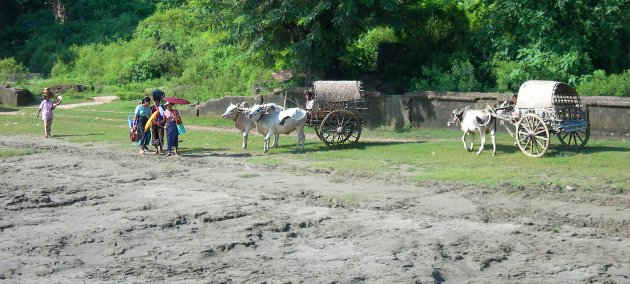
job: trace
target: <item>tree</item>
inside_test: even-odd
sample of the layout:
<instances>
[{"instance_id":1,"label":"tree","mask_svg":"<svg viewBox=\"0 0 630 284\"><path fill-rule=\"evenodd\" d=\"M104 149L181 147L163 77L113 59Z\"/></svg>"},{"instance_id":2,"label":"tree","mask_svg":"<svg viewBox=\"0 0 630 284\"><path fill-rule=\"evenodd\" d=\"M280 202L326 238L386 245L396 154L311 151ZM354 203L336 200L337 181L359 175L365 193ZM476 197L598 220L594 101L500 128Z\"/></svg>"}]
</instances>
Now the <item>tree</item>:
<instances>
[{"instance_id":1,"label":"tree","mask_svg":"<svg viewBox=\"0 0 630 284\"><path fill-rule=\"evenodd\" d=\"M484 31L487 39L491 44L491 49L508 59L515 59L521 49L536 47L542 52L551 52L562 56L570 52L588 54L593 67L618 72L628 67L630 60L630 47L627 43L630 29L629 20L630 1L624 0L590 1L579 0L575 1L561 0L540 1L536 0L486 0L485 4L489 11L485 15L485 21ZM582 68L587 71L593 68Z\"/></svg>"},{"instance_id":2,"label":"tree","mask_svg":"<svg viewBox=\"0 0 630 284\"><path fill-rule=\"evenodd\" d=\"M395 8L395 0L319 0L315 1L305 0L268 1L264 0L239 0L230 6L226 5L226 1L205 1L199 0L190 2L200 8L210 6L218 8L227 8L229 12L227 16L232 19L233 30L239 41L246 42L252 50L262 51L272 56L281 58L288 65L304 72L307 82L316 77L322 78L334 76L339 72L340 58L346 51L346 46L358 36L376 23L375 18L386 10Z\"/></svg>"}]
</instances>

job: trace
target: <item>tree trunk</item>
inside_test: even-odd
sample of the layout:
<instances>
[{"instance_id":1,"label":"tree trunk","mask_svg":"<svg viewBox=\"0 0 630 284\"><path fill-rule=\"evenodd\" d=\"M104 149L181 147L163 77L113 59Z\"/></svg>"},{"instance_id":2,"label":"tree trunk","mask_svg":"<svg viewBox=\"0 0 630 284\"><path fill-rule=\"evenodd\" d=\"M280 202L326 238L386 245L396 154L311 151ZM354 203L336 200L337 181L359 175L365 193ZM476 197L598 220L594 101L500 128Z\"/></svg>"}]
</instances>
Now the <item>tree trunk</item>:
<instances>
[{"instance_id":1,"label":"tree trunk","mask_svg":"<svg viewBox=\"0 0 630 284\"><path fill-rule=\"evenodd\" d=\"M62 0L52 0L50 3L51 7L50 7L54 17L56 21L63 24L67 19L68 14L65 6Z\"/></svg>"}]
</instances>

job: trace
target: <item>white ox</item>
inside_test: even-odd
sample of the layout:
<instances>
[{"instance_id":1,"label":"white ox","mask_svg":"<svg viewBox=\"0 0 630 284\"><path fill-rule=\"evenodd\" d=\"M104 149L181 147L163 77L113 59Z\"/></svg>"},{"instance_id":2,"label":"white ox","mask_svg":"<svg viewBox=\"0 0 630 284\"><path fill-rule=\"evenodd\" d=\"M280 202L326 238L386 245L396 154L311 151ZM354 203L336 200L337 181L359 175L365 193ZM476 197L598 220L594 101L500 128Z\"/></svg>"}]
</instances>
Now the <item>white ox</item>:
<instances>
[{"instance_id":1,"label":"white ox","mask_svg":"<svg viewBox=\"0 0 630 284\"><path fill-rule=\"evenodd\" d=\"M242 140L243 142L242 149L246 149L248 145L248 137L249 133L252 129L256 128L260 134L265 135L268 133L268 129L257 125L251 118L247 117L247 114L251 108L249 106L245 101L237 105L231 104L227 108L225 112L222 116L225 119L232 119L236 128L242 131ZM273 143L271 147L277 147L279 135L275 134ZM279 111L283 110L283 108L276 105Z\"/></svg>"},{"instance_id":2,"label":"white ox","mask_svg":"<svg viewBox=\"0 0 630 284\"><path fill-rule=\"evenodd\" d=\"M464 133L461 139L464 145L464 148L470 152L473 152L474 138L474 133L479 132L481 139L481 144L477 154L480 155L485 145L485 134L490 131L493 148L493 156L496 155L496 144L495 129L490 129L490 126L495 119L488 110L472 110L467 107L461 110L457 109L453 111L447 125L450 126L453 124L458 124ZM469 134L473 137L469 148L467 147L466 140L466 136Z\"/></svg>"},{"instance_id":3,"label":"white ox","mask_svg":"<svg viewBox=\"0 0 630 284\"><path fill-rule=\"evenodd\" d=\"M301 148L303 152L305 139L304 128L307 117L305 110L298 108L293 108L277 112L277 106L270 104L266 104L253 106L247 116L255 121L257 125L261 125L269 130L265 138L264 149L265 154L269 151L269 141L272 136L278 134L289 134L295 130L297 133L297 143L295 149L295 153Z\"/></svg>"}]
</instances>

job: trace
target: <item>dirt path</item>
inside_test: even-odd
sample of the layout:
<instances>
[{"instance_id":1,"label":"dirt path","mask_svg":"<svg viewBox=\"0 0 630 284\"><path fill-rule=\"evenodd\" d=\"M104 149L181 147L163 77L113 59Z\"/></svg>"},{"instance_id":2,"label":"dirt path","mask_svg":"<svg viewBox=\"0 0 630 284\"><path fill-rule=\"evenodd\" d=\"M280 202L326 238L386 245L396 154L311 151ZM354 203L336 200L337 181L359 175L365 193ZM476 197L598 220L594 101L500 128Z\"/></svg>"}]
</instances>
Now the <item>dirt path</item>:
<instances>
[{"instance_id":1,"label":"dirt path","mask_svg":"<svg viewBox=\"0 0 630 284\"><path fill-rule=\"evenodd\" d=\"M106 102L86 102L84 103L80 103L66 104L62 104L56 107L56 108L63 109L71 109L79 107L87 106L91 106L103 104Z\"/></svg>"},{"instance_id":2,"label":"dirt path","mask_svg":"<svg viewBox=\"0 0 630 284\"><path fill-rule=\"evenodd\" d=\"M579 188L483 188L453 184L420 184L399 176L316 170L303 165L304 161L277 167L265 167L248 164L244 156L211 151L186 153L182 157L138 156L134 149L116 149L103 145L77 145L54 139L14 138L0 137L0 147L20 148L33 154L0 160L0 278L9 283L42 283L183 282L187 283L296 282L319 283L342 282L410 283L515 282L591 282L628 283L630 279L630 193L623 191L596 193Z\"/></svg>"}]
</instances>

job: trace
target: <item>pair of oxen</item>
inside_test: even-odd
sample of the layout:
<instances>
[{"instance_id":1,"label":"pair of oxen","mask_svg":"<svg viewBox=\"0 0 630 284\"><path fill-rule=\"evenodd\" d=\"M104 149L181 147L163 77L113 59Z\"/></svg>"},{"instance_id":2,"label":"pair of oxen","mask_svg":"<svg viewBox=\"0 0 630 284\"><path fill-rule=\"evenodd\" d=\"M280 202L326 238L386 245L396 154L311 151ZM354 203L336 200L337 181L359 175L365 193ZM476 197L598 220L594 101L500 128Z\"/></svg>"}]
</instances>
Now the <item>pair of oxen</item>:
<instances>
[{"instance_id":1,"label":"pair of oxen","mask_svg":"<svg viewBox=\"0 0 630 284\"><path fill-rule=\"evenodd\" d=\"M242 132L243 142L243 149L247 148L249 132L253 129L257 129L260 134L265 135L264 153L268 152L270 147L269 143L272 137L274 139L272 147L278 147L278 142L279 134L289 134L296 130L297 138L297 143L294 151L298 152L299 150L304 151L305 136L304 132L304 128L307 118L307 112L299 108L292 108L284 110L282 106L272 103L250 106L244 102L237 105L231 104L227 108L222 118L234 120L235 127Z\"/></svg>"}]
</instances>

